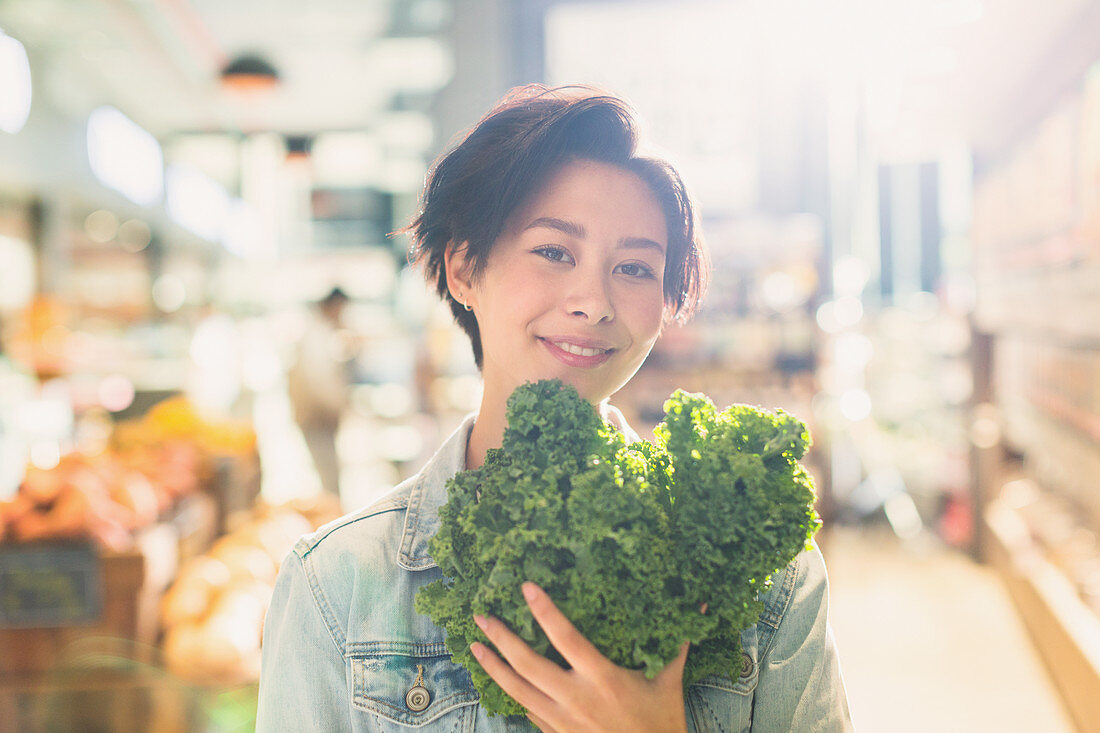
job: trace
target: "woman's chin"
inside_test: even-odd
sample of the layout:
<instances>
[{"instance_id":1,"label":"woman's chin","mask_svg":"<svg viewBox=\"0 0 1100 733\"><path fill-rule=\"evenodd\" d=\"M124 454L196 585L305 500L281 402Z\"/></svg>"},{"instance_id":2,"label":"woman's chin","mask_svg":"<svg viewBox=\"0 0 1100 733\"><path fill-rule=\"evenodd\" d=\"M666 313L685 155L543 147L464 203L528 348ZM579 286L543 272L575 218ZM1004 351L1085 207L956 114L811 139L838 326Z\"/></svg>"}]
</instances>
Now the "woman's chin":
<instances>
[{"instance_id":1,"label":"woman's chin","mask_svg":"<svg viewBox=\"0 0 1100 733\"><path fill-rule=\"evenodd\" d=\"M570 379L563 377L558 377L564 383L574 388L581 397L593 405L598 405L608 399L611 393L602 385L595 385L582 379Z\"/></svg>"},{"instance_id":2,"label":"woman's chin","mask_svg":"<svg viewBox=\"0 0 1100 733\"><path fill-rule=\"evenodd\" d=\"M522 381L534 383L541 380L556 379L574 388L582 398L594 405L598 405L606 400L623 385L608 385L606 375L599 375L577 373L581 370L565 369L551 369L543 370L539 369L534 374L530 374ZM623 384L628 380L623 379Z\"/></svg>"}]
</instances>

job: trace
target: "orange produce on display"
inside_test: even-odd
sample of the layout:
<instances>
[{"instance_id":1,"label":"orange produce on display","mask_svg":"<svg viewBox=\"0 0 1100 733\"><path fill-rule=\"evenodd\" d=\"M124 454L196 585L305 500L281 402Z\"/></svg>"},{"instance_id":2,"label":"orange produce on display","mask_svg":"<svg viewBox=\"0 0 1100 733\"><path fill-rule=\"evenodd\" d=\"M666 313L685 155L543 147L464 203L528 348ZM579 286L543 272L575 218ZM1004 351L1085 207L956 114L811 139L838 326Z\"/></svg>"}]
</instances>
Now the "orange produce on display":
<instances>
[{"instance_id":1,"label":"orange produce on display","mask_svg":"<svg viewBox=\"0 0 1100 733\"><path fill-rule=\"evenodd\" d=\"M125 509L127 513L127 528L132 530L153 523L159 514L159 503L156 491L152 483L147 476L136 470L125 471L121 477L120 481L111 488L110 493L112 499Z\"/></svg>"},{"instance_id":2,"label":"orange produce on display","mask_svg":"<svg viewBox=\"0 0 1100 733\"><path fill-rule=\"evenodd\" d=\"M92 539L102 548L113 551L124 551L133 544L132 531L156 521L153 489L147 478L122 467L120 463L100 457L91 458L78 454L67 455L55 468L47 470L29 467L17 494L0 512L0 523L4 527L2 535L5 539L23 542L57 539Z\"/></svg>"},{"instance_id":3,"label":"orange produce on display","mask_svg":"<svg viewBox=\"0 0 1100 733\"><path fill-rule=\"evenodd\" d=\"M153 527L160 520L175 527L178 519L192 515L172 513L181 499L202 490L216 495L233 474L225 462L255 460L255 432L247 423L210 420L202 416L182 397L159 402L142 418L118 424L113 429L107 449L96 455L69 453L53 468L28 467L16 496L0 505L0 543L89 539L106 552L148 551L146 539L159 535ZM335 497L322 495L275 507L262 504L228 516L229 534L195 548L201 555L179 554L182 563L156 592L165 665L174 675L200 683L246 683L258 679L263 620L272 595L279 564L299 537L343 513Z\"/></svg>"},{"instance_id":4,"label":"orange produce on display","mask_svg":"<svg viewBox=\"0 0 1100 733\"><path fill-rule=\"evenodd\" d=\"M216 457L245 457L255 452L255 433L248 423L241 421L213 421L200 416L185 398L179 397L158 402L143 418L116 425L111 435L112 448L97 455L74 453L64 456L56 467L45 469L29 465L16 497L0 504L0 542L92 539L104 550L123 551L134 545L133 533L153 524L184 497L201 490L210 478Z\"/></svg>"},{"instance_id":5,"label":"orange produce on display","mask_svg":"<svg viewBox=\"0 0 1100 733\"><path fill-rule=\"evenodd\" d=\"M174 397L162 401L152 407L140 422L140 433L145 439L159 442L185 439L194 443L197 448L212 454L240 454L254 451L256 444L256 435L249 421L223 419L211 419L204 416L184 397Z\"/></svg>"},{"instance_id":6,"label":"orange produce on display","mask_svg":"<svg viewBox=\"0 0 1100 733\"><path fill-rule=\"evenodd\" d=\"M70 307L61 300L47 295L38 295L27 307L15 325L14 335L11 342L11 351L18 361L31 366L40 381L45 381L64 374L68 368L66 351L70 342L71 333L67 325L70 317Z\"/></svg>"}]
</instances>

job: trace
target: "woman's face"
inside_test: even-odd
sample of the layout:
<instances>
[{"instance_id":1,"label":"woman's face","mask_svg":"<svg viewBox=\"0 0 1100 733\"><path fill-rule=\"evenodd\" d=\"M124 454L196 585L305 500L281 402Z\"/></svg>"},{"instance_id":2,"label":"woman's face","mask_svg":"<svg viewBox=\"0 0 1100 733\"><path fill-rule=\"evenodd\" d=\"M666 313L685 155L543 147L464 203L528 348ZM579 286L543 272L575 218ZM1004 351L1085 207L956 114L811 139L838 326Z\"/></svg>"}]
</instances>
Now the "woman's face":
<instances>
[{"instance_id":1,"label":"woman's face","mask_svg":"<svg viewBox=\"0 0 1100 733\"><path fill-rule=\"evenodd\" d=\"M576 388L593 405L609 397L632 377L648 355L661 330L667 225L657 197L641 178L618 167L600 162L581 160L565 163L510 219L490 253L482 276L465 295L477 318L483 349L483 374L487 401L502 405L513 389L527 381L556 377Z\"/></svg>"}]
</instances>

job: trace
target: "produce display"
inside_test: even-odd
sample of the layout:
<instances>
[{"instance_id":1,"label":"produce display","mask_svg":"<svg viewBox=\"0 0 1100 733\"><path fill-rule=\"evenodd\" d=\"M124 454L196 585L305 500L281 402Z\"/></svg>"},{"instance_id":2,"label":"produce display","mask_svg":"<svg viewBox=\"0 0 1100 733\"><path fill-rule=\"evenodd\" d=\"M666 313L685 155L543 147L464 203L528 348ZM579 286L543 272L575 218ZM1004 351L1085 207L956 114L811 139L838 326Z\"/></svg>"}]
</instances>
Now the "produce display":
<instances>
[{"instance_id":1,"label":"produce display","mask_svg":"<svg viewBox=\"0 0 1100 733\"><path fill-rule=\"evenodd\" d=\"M252 518L216 542L208 552L183 565L174 582L161 600L160 617L165 633L163 643L166 666L174 675L200 683L238 684L258 680L263 620L272 595L278 566L298 538L340 514L339 503L332 497L325 495L275 508L260 505Z\"/></svg>"},{"instance_id":2,"label":"produce display","mask_svg":"<svg viewBox=\"0 0 1100 733\"><path fill-rule=\"evenodd\" d=\"M193 443L198 449L208 454L240 454L256 450L256 434L250 422L242 420L214 419L202 415L185 397L179 396L163 400L152 407L140 420L128 421L117 426L112 437L115 444L121 446L139 446L183 440Z\"/></svg>"},{"instance_id":3,"label":"produce display","mask_svg":"<svg viewBox=\"0 0 1100 733\"><path fill-rule=\"evenodd\" d=\"M199 491L209 475L212 456L242 454L255 449L255 432L245 423L206 420L199 416L184 398L173 398L155 405L143 418L118 425L112 435L112 449L93 455L74 453L64 456L55 468L43 469L30 465L15 497L0 504L0 541L26 542L44 540L92 539L103 549L118 552L132 548L135 532L151 525L183 496Z\"/></svg>"},{"instance_id":4,"label":"produce display","mask_svg":"<svg viewBox=\"0 0 1100 733\"><path fill-rule=\"evenodd\" d=\"M71 314L70 309L61 299L39 293L28 305L16 322L10 350L18 361L31 367L38 378L44 381L55 377L66 372L67 366L63 346L70 334L67 325Z\"/></svg>"},{"instance_id":5,"label":"produce display","mask_svg":"<svg viewBox=\"0 0 1100 733\"><path fill-rule=\"evenodd\" d=\"M683 677L685 686L710 674L740 676L740 631L756 623L763 608L757 596L770 585L770 577L806 548L819 525L812 482L798 461L811 443L804 424L789 414L736 404L720 412L706 396L676 391L665 404L666 419L655 429L656 442L627 443L623 433L608 424L571 388L551 380L521 386L509 397L503 447L488 451L483 467L458 474L448 482L449 501L440 510L441 525L429 548L445 577L419 590L414 607L446 630L446 644L455 662L467 668L489 714L522 714L523 710L481 668L468 649L473 641L489 642L473 622L473 614L495 615L539 653L564 664L531 614L519 590L526 579L541 585L576 627L614 663L655 675L675 657L684 639L693 642Z\"/></svg>"},{"instance_id":6,"label":"produce display","mask_svg":"<svg viewBox=\"0 0 1100 733\"><path fill-rule=\"evenodd\" d=\"M14 499L0 503L0 542L90 540L107 553L144 552L138 533L160 521L176 525L178 518L172 510L184 496L201 491L214 494L227 489L211 479L217 464L238 458L247 460L255 450L255 434L249 423L207 419L183 398L171 398L155 405L140 419L120 423L112 433L109 448L95 455L69 453L52 469L29 467ZM258 680L262 623L272 594L278 565L299 537L342 514L338 499L324 494L275 507L261 503L249 511L230 517L232 530L210 545L207 538L192 555L183 551L180 537L179 569L169 587L170 575L151 592L151 632L157 630L157 602L165 663L171 674L201 684L241 684ZM165 556L146 559L157 567L175 568L175 554L170 564Z\"/></svg>"},{"instance_id":7,"label":"produce display","mask_svg":"<svg viewBox=\"0 0 1100 733\"><path fill-rule=\"evenodd\" d=\"M116 552L125 551L133 545L133 533L154 523L160 514L182 496L198 490L200 470L198 453L185 444L171 444L137 454L104 453L93 457L75 453L64 457L56 467L46 470L29 466L15 498L0 504L0 541L28 542L42 540L92 539L103 549Z\"/></svg>"}]
</instances>

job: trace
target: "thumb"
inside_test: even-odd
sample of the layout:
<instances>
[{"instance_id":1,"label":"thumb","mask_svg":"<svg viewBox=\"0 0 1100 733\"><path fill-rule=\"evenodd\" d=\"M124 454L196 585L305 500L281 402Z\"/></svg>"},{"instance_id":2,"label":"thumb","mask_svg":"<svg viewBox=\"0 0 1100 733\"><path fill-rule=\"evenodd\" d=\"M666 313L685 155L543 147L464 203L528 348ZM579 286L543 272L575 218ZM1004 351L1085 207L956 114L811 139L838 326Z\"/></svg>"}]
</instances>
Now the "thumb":
<instances>
[{"instance_id":1,"label":"thumb","mask_svg":"<svg viewBox=\"0 0 1100 733\"><path fill-rule=\"evenodd\" d=\"M658 674L656 679L663 681L671 678L679 682L682 678L690 645L690 641L684 641L677 656L664 667Z\"/></svg>"}]
</instances>

